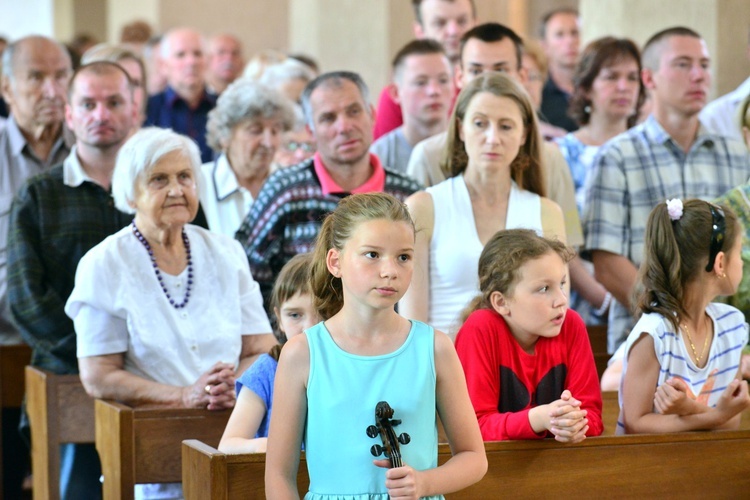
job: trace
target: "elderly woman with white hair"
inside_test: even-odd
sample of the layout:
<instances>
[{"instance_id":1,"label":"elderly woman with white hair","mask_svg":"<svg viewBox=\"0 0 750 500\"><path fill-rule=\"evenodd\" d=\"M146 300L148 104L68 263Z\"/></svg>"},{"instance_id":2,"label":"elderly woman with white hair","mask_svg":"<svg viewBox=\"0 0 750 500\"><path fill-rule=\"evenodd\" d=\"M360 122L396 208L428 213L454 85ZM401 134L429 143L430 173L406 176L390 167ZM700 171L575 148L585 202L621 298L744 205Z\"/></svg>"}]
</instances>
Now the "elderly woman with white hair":
<instances>
[{"instance_id":1,"label":"elderly woman with white hair","mask_svg":"<svg viewBox=\"0 0 750 500\"><path fill-rule=\"evenodd\" d=\"M301 103L301 96L306 85L316 77L315 72L307 65L300 61L293 58L288 58L283 61L276 64L269 65L258 79L258 83L274 89L295 103Z\"/></svg>"},{"instance_id":2,"label":"elderly woman with white hair","mask_svg":"<svg viewBox=\"0 0 750 500\"><path fill-rule=\"evenodd\" d=\"M133 406L150 405L218 410L232 408L235 402L234 379L251 364L255 356L268 351L276 342L264 310L258 285L252 278L245 255L239 243L230 238L190 224L197 212L196 178L201 156L193 141L166 129L146 128L133 135L120 150L113 175L112 190L116 208L134 214L133 223L105 239L82 258L77 269L74 288L64 311L74 321L81 379L88 394L95 398L113 399ZM136 491L145 499L161 487L149 485Z\"/></svg>"},{"instance_id":3,"label":"elderly woman with white hair","mask_svg":"<svg viewBox=\"0 0 750 500\"><path fill-rule=\"evenodd\" d=\"M200 192L200 201L211 231L233 236L241 224L271 170L271 165L281 142L282 134L292 128L294 123L294 112L291 102L272 89L245 79L240 79L231 84L220 96L215 107L209 114L207 128L207 139L210 146L221 153L216 159L203 165Z\"/></svg>"}]
</instances>

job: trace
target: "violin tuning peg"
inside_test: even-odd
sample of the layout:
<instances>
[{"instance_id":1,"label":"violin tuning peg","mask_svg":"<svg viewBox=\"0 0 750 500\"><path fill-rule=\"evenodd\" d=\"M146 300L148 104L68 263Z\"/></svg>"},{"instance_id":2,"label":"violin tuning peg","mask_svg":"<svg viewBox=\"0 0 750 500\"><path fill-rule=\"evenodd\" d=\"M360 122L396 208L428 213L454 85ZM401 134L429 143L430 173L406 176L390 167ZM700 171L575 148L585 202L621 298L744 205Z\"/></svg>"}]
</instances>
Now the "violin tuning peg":
<instances>
[{"instance_id":1,"label":"violin tuning peg","mask_svg":"<svg viewBox=\"0 0 750 500\"><path fill-rule=\"evenodd\" d=\"M383 452L384 451L381 445L375 444L370 449L372 455L376 457L380 456Z\"/></svg>"},{"instance_id":2,"label":"violin tuning peg","mask_svg":"<svg viewBox=\"0 0 750 500\"><path fill-rule=\"evenodd\" d=\"M394 419L392 420L391 421L391 426L395 427L396 426L400 425L402 422L402 420L398 419Z\"/></svg>"},{"instance_id":3,"label":"violin tuning peg","mask_svg":"<svg viewBox=\"0 0 750 500\"><path fill-rule=\"evenodd\" d=\"M398 441L403 445L405 445L409 443L410 442L410 438L409 434L405 433L403 433L398 436Z\"/></svg>"},{"instance_id":4,"label":"violin tuning peg","mask_svg":"<svg viewBox=\"0 0 750 500\"><path fill-rule=\"evenodd\" d=\"M378 429L375 425L371 425L367 427L366 432L368 437L373 438L377 437L379 433Z\"/></svg>"}]
</instances>

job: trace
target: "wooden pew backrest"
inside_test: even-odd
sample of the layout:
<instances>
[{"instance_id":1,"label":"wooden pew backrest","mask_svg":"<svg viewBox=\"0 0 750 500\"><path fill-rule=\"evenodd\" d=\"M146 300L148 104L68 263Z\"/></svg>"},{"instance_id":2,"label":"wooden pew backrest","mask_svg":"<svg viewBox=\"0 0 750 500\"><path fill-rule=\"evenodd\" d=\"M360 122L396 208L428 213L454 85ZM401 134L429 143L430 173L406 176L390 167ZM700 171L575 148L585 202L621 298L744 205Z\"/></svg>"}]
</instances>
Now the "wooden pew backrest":
<instances>
[{"instance_id":1,"label":"wooden pew backrest","mask_svg":"<svg viewBox=\"0 0 750 500\"><path fill-rule=\"evenodd\" d=\"M708 497L743 498L750 490L750 430L737 431L700 432L658 435L638 435L589 438L580 444L566 445L553 440L489 442L485 443L489 466L487 475L478 483L457 493L446 495L448 499L497 498L506 494L516 498L554 498L566 491L576 491L576 496L588 498L606 498L619 495L631 498L646 497L695 498ZM236 498L264 498L264 454L227 455L201 442L185 441L183 445L183 487L186 500L222 500ZM307 469L303 456L299 467L298 484L300 493L305 493L308 484ZM440 444L438 463L445 463L451 456L448 444Z\"/></svg>"},{"instance_id":2,"label":"wooden pew backrest","mask_svg":"<svg viewBox=\"0 0 750 500\"><path fill-rule=\"evenodd\" d=\"M105 499L132 499L134 484L182 482L181 441L191 437L217 446L230 415L230 410L221 412L193 409L136 408L110 401L96 400L96 447L100 457L104 479L103 492Z\"/></svg>"}]
</instances>

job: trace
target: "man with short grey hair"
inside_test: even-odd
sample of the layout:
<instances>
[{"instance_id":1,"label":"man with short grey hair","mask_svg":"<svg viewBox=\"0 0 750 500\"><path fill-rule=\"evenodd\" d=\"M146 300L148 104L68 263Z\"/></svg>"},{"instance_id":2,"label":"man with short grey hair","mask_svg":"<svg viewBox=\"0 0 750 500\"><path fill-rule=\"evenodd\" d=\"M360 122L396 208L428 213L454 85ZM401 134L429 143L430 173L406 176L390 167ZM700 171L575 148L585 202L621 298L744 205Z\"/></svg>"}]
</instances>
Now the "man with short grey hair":
<instances>
[{"instance_id":1,"label":"man with short grey hair","mask_svg":"<svg viewBox=\"0 0 750 500\"><path fill-rule=\"evenodd\" d=\"M402 200L421 188L417 182L400 173L384 168L377 156L369 153L373 135L373 108L368 103L368 89L360 76L353 72L339 71L321 75L307 85L302 95L302 105L308 128L317 141L318 151L313 158L291 167L277 171L269 177L236 235L246 252L253 276L260 285L266 307L274 281L284 264L296 254L311 251L325 215L334 210L342 197L355 193L386 192Z\"/></svg>"},{"instance_id":2,"label":"man with short grey hair","mask_svg":"<svg viewBox=\"0 0 750 500\"><path fill-rule=\"evenodd\" d=\"M3 53L2 94L12 113L0 135L0 344L21 343L20 335L11 322L6 299L7 284L6 249L10 209L14 194L28 178L48 170L51 166L61 162L70 153L70 145L65 142L63 126L66 87L71 71L71 61L63 47L49 38L38 36L30 36L18 40L7 47Z\"/></svg>"}]
</instances>

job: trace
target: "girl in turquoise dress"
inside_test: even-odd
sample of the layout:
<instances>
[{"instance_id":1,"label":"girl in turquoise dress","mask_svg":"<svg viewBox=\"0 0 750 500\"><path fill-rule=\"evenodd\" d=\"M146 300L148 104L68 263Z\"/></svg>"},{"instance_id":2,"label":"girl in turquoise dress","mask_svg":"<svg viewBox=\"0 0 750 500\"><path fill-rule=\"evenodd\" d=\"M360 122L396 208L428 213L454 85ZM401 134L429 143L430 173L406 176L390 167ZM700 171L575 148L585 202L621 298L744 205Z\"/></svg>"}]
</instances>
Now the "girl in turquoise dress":
<instances>
[{"instance_id":1,"label":"girl in turquoise dress","mask_svg":"<svg viewBox=\"0 0 750 500\"><path fill-rule=\"evenodd\" d=\"M314 249L310 283L315 305L324 321L288 341L281 355L276 377L274 410L271 420L267 452L265 486L267 498L298 498L296 478L303 443L311 485L305 499L338 499L437 498L480 481L488 467L479 428L468 395L465 379L450 337L422 323L406 320L393 309L410 284L413 269L415 228L406 207L390 195L373 193L347 196L325 220ZM367 429L375 423L375 407L380 401L387 401L401 423L393 429L396 435L409 434L410 442L400 445L401 467L392 467L390 459L370 455L373 445L385 445ZM437 415L441 420L454 455L445 464L437 467Z\"/></svg>"}]
</instances>

